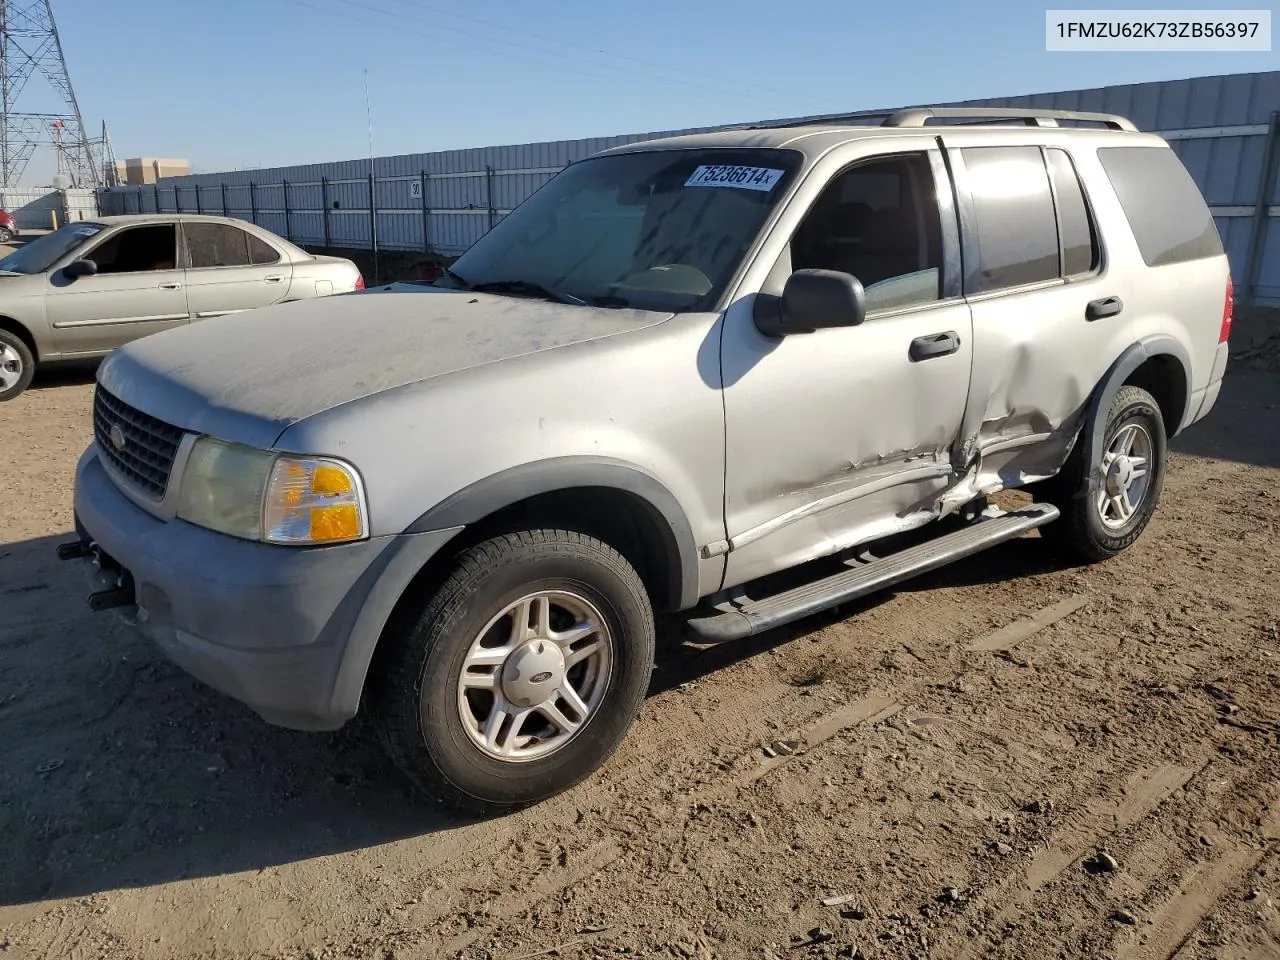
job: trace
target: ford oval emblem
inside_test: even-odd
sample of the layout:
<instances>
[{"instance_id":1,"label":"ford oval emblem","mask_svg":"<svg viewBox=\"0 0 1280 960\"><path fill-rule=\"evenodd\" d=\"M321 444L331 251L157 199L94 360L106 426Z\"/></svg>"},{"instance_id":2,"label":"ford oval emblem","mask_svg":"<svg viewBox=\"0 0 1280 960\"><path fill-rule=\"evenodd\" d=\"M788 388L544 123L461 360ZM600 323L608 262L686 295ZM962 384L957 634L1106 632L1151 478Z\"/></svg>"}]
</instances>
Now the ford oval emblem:
<instances>
[{"instance_id":1,"label":"ford oval emblem","mask_svg":"<svg viewBox=\"0 0 1280 960\"><path fill-rule=\"evenodd\" d=\"M119 424L113 424L110 429L109 434L112 443L117 451L123 451L126 444L126 438L124 432Z\"/></svg>"},{"instance_id":2,"label":"ford oval emblem","mask_svg":"<svg viewBox=\"0 0 1280 960\"><path fill-rule=\"evenodd\" d=\"M552 673L548 671L543 671L530 677L530 683L540 683L545 682L551 678Z\"/></svg>"}]
</instances>

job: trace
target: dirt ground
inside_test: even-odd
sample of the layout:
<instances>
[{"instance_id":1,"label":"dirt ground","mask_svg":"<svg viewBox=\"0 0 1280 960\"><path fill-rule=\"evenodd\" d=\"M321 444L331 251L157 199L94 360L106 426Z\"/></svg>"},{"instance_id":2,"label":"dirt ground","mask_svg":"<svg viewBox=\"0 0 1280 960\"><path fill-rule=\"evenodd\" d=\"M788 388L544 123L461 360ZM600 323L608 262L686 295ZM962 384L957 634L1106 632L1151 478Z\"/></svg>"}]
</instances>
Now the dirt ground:
<instances>
[{"instance_id":1,"label":"dirt ground","mask_svg":"<svg viewBox=\"0 0 1280 960\"><path fill-rule=\"evenodd\" d=\"M54 559L54 544L69 537L73 462L90 437L91 372L54 375L0 410L0 950L6 958L405 958L796 957L1255 960L1280 959L1280 458L1280 379L1268 339L1237 325L1242 349L1213 416L1177 440L1158 515L1138 544L1121 558L1089 568L1060 567L1031 535L901 589L757 640L708 648L687 645L669 624L647 706L624 746L604 770L570 793L508 818L466 823L417 804L357 724L332 736L278 730L176 670L144 641L85 607L80 572Z\"/></svg>"}]
</instances>

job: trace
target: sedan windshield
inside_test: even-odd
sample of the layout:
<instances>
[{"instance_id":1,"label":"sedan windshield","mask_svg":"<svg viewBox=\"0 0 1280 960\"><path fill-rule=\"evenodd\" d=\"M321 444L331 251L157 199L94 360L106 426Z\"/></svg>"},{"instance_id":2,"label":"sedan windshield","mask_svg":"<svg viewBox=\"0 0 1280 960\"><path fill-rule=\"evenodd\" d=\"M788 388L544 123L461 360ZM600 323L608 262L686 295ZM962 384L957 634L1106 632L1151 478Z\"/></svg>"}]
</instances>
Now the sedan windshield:
<instances>
[{"instance_id":1,"label":"sedan windshield","mask_svg":"<svg viewBox=\"0 0 1280 960\"><path fill-rule=\"evenodd\" d=\"M103 224L88 222L78 222L66 225L51 233L23 245L0 261L0 272L27 274L37 274L45 271L65 255L86 242L105 228Z\"/></svg>"},{"instance_id":2,"label":"sedan windshield","mask_svg":"<svg viewBox=\"0 0 1280 960\"><path fill-rule=\"evenodd\" d=\"M511 295L539 296L563 302L679 312L709 310L718 299L799 166L800 155L792 150L667 150L608 155L573 164L550 181L479 240L452 267L440 284Z\"/></svg>"}]
</instances>

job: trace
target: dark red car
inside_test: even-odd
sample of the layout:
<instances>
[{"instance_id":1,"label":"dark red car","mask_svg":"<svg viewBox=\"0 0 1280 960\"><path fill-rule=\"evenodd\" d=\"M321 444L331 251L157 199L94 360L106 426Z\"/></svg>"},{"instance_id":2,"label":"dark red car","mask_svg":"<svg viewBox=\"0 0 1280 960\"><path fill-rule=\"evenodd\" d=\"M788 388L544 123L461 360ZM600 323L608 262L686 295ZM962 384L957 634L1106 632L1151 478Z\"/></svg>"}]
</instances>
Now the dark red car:
<instances>
[{"instance_id":1,"label":"dark red car","mask_svg":"<svg viewBox=\"0 0 1280 960\"><path fill-rule=\"evenodd\" d=\"M7 243L20 234L15 220L11 214L0 208L0 243Z\"/></svg>"}]
</instances>

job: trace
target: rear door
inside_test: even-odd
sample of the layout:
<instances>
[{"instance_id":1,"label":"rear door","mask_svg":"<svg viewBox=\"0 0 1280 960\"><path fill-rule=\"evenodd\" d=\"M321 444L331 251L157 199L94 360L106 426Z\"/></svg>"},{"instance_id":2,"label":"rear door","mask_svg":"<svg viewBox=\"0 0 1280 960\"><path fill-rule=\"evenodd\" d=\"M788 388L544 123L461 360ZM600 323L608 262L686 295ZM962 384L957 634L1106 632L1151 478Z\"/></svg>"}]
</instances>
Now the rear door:
<instances>
[{"instance_id":1,"label":"rear door","mask_svg":"<svg viewBox=\"0 0 1280 960\"><path fill-rule=\"evenodd\" d=\"M97 274L70 279L60 270L50 273L46 296L46 310L56 347L65 356L101 354L134 339L185 324L188 318L184 272L179 262L177 225L173 222L148 223L114 230L79 255L97 264Z\"/></svg>"},{"instance_id":2,"label":"rear door","mask_svg":"<svg viewBox=\"0 0 1280 960\"><path fill-rule=\"evenodd\" d=\"M248 232L230 224L200 221L183 222L188 261L187 277L189 310L194 321L252 309L274 303L286 296L291 276L291 266L275 248Z\"/></svg>"},{"instance_id":3,"label":"rear door","mask_svg":"<svg viewBox=\"0 0 1280 960\"><path fill-rule=\"evenodd\" d=\"M1079 159L1063 147L1004 141L993 145L990 134L958 133L942 135L957 187L964 265L964 292L973 312L973 375L962 433L961 460L981 459L981 483L998 478L1004 486L1015 486L1054 472L1065 453L1090 393L1120 351L1119 340L1132 336L1123 305L1128 291L1111 270L1091 209L1092 203L1077 173Z\"/></svg>"}]
</instances>

